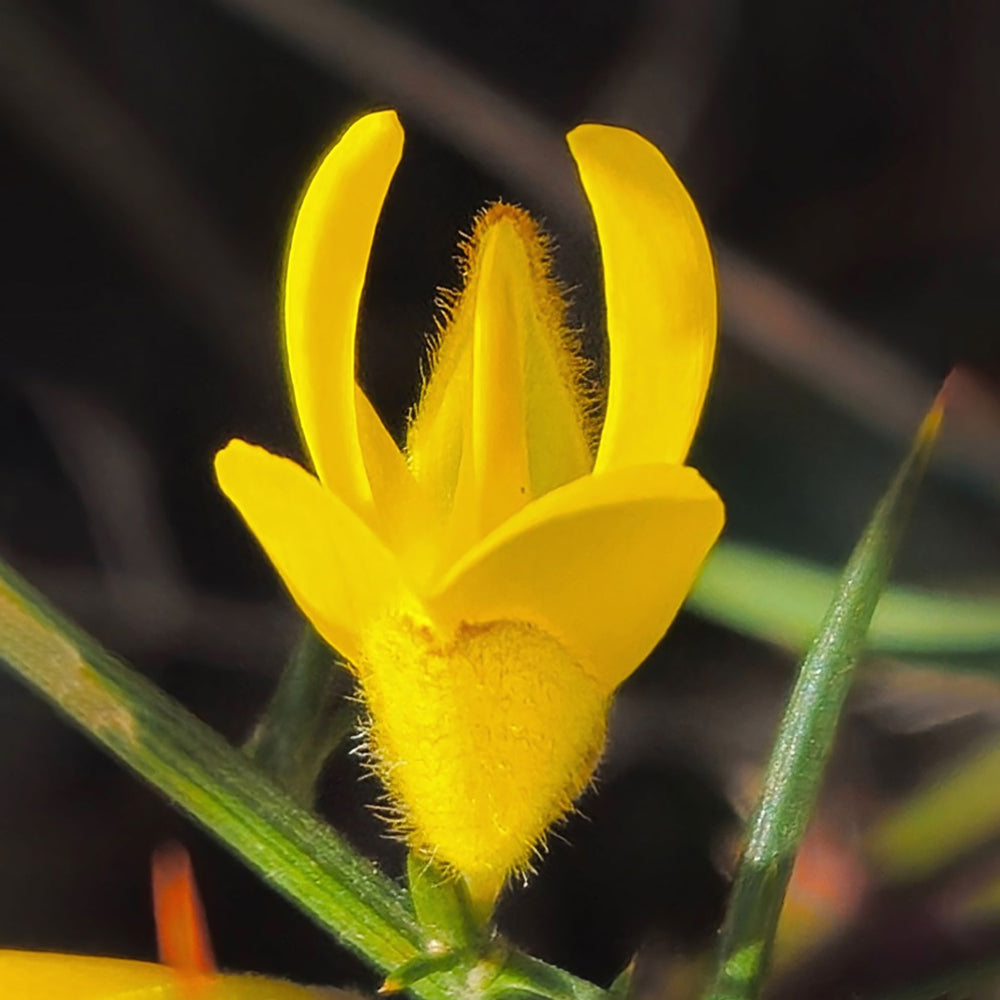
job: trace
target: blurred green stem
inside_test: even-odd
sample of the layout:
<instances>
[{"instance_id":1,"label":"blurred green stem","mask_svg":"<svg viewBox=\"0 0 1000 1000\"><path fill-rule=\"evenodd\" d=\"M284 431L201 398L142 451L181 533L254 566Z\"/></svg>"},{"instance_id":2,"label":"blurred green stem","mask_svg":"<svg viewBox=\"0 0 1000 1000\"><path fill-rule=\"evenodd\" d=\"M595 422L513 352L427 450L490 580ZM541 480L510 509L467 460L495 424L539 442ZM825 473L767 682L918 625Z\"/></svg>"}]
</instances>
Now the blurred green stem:
<instances>
[{"instance_id":1,"label":"blurred green stem","mask_svg":"<svg viewBox=\"0 0 1000 1000\"><path fill-rule=\"evenodd\" d=\"M807 648L837 587L837 572L821 565L760 547L728 541L718 544L706 564L686 606L689 610L727 627L796 650ZM871 625L866 646L874 652L927 655L1000 653L1000 596L961 596L907 587L890 587L885 591Z\"/></svg>"},{"instance_id":2,"label":"blurred green stem","mask_svg":"<svg viewBox=\"0 0 1000 1000\"><path fill-rule=\"evenodd\" d=\"M317 781L328 758L353 729L357 718L357 702L351 698L352 678L329 647L311 627L307 626L295 647L264 713L257 723L244 748L253 761L303 807L310 809L314 806Z\"/></svg>"},{"instance_id":3,"label":"blurred green stem","mask_svg":"<svg viewBox=\"0 0 1000 1000\"><path fill-rule=\"evenodd\" d=\"M813 807L856 662L927 465L941 419L941 406L936 403L920 428L913 448L883 497L848 562L826 617L804 660L784 714L765 773L761 796L749 824L721 935L714 978L708 994L712 1000L752 1000L760 994L768 969L773 941L793 863Z\"/></svg>"}]
</instances>

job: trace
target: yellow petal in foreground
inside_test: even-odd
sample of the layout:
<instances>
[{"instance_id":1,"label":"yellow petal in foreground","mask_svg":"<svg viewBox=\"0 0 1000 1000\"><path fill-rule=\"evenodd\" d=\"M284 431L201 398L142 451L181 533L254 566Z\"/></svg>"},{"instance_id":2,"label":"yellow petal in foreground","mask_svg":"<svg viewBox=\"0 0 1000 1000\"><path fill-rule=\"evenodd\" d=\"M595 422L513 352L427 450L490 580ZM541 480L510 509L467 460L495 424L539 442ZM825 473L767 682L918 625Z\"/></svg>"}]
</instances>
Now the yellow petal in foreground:
<instances>
[{"instance_id":1,"label":"yellow petal in foreground","mask_svg":"<svg viewBox=\"0 0 1000 1000\"><path fill-rule=\"evenodd\" d=\"M162 964L98 957L32 951L0 950L0 996L7 1000L322 1000L350 1000L350 995L340 991L304 987L258 976L218 974L215 970L211 945L188 854L179 845L170 845L153 856L154 912Z\"/></svg>"},{"instance_id":2,"label":"yellow petal in foreground","mask_svg":"<svg viewBox=\"0 0 1000 1000\"><path fill-rule=\"evenodd\" d=\"M457 564L427 604L438 620L455 626L463 620L484 621L508 618L530 622L558 637L609 695L649 654L680 607L722 526L725 511L717 494L694 469L681 466L631 466L606 475L582 478L544 496L507 522Z\"/></svg>"},{"instance_id":3,"label":"yellow petal in foreground","mask_svg":"<svg viewBox=\"0 0 1000 1000\"><path fill-rule=\"evenodd\" d=\"M117 959L41 952L0 950L0 996L18 1000L317 1000L343 998L347 995L337 990L304 987L274 979L245 975L219 975L195 986L167 966L152 963Z\"/></svg>"},{"instance_id":4,"label":"yellow petal in foreground","mask_svg":"<svg viewBox=\"0 0 1000 1000\"><path fill-rule=\"evenodd\" d=\"M683 465L707 390L715 347L716 293L708 242L691 201L661 153L636 133L600 125L581 126L568 137L595 219L603 259L610 357L605 424L596 427L588 364L566 322L566 305L552 273L550 246L525 211L498 203L480 214L460 257L462 288L447 296L425 383L400 452L356 382L354 367L357 306L375 221L402 146L395 115L384 113L359 120L327 155L307 188L292 236L286 283L286 334L296 406L318 479L292 463L235 441L216 459L219 483L252 528L298 604L320 632L350 660L366 703L369 758L388 790L396 827L412 846L465 878L476 902L487 909L511 873L527 870L550 825L566 814L589 781L603 747L607 710L614 690L645 658L674 618L724 520L723 503L697 472Z\"/></svg>"},{"instance_id":5,"label":"yellow petal in foreground","mask_svg":"<svg viewBox=\"0 0 1000 1000\"><path fill-rule=\"evenodd\" d=\"M352 660L357 656L358 624L378 616L387 608L410 607L398 567L375 533L335 494L323 488L315 478L293 462L236 439L216 455L215 466L219 484L263 544L269 556L297 602L326 640Z\"/></svg>"}]
</instances>

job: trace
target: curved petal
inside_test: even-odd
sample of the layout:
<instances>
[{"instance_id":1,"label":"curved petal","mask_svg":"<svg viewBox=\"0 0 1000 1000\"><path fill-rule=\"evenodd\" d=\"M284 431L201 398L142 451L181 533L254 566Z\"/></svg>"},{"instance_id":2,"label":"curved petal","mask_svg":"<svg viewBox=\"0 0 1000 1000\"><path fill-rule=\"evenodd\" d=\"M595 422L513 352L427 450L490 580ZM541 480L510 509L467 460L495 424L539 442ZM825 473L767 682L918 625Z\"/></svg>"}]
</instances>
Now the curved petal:
<instances>
[{"instance_id":1,"label":"curved petal","mask_svg":"<svg viewBox=\"0 0 1000 1000\"><path fill-rule=\"evenodd\" d=\"M359 437L355 398L355 342L358 313L370 251L380 211L402 151L403 133L395 112L387 111L367 115L354 123L324 157L306 187L294 221L287 255L283 306L287 361L302 435L320 480L354 509L367 516L373 500Z\"/></svg>"},{"instance_id":2,"label":"curved petal","mask_svg":"<svg viewBox=\"0 0 1000 1000\"><path fill-rule=\"evenodd\" d=\"M218 484L243 517L269 557L299 607L324 638L350 661L358 659L358 636L371 620L388 610L408 606L410 600L397 565L391 555L367 524L319 481L295 463L240 440L233 440L216 455L215 466Z\"/></svg>"},{"instance_id":3,"label":"curved petal","mask_svg":"<svg viewBox=\"0 0 1000 1000\"><path fill-rule=\"evenodd\" d=\"M692 200L662 154L644 138L626 129L588 123L576 128L566 137L594 215L603 262L609 345L609 386L607 411L595 465L595 473L629 464L683 462L696 428L712 369L717 323L717 298L714 269L706 234Z\"/></svg>"},{"instance_id":4,"label":"curved petal","mask_svg":"<svg viewBox=\"0 0 1000 1000\"><path fill-rule=\"evenodd\" d=\"M452 627L462 621L525 620L552 631L610 691L619 684L642 662L665 632L680 607L723 524L724 510L720 498L693 468L657 465L630 467L574 481L536 500L501 526L454 566L427 605L432 617Z\"/></svg>"}]
</instances>

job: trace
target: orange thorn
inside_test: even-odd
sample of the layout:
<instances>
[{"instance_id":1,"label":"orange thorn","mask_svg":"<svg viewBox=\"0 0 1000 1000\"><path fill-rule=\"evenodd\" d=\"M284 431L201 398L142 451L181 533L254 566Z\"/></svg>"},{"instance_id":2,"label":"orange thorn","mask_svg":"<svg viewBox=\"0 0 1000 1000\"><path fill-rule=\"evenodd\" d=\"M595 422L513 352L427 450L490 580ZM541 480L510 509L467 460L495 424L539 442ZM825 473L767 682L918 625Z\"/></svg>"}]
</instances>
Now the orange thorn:
<instances>
[{"instance_id":1,"label":"orange thorn","mask_svg":"<svg viewBox=\"0 0 1000 1000\"><path fill-rule=\"evenodd\" d=\"M956 376L956 369L952 369L943 381L930 407L924 417L917 433L917 439L922 442L932 442L938 436L945 411L955 391L955 387L958 380Z\"/></svg>"},{"instance_id":2,"label":"orange thorn","mask_svg":"<svg viewBox=\"0 0 1000 1000\"><path fill-rule=\"evenodd\" d=\"M189 855L183 847L176 843L168 843L154 852L152 863L152 877L154 910L160 961L191 981L214 975L216 971L208 930Z\"/></svg>"}]
</instances>

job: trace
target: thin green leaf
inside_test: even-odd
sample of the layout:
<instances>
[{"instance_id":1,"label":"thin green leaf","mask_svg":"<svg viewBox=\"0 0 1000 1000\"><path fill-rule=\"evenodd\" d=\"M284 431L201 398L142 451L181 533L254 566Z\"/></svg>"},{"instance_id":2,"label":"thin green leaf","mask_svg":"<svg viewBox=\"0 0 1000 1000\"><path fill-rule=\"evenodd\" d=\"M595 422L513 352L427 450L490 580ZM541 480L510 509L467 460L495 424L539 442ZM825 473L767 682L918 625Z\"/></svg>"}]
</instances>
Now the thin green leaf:
<instances>
[{"instance_id":1,"label":"thin green leaf","mask_svg":"<svg viewBox=\"0 0 1000 1000\"><path fill-rule=\"evenodd\" d=\"M463 956L460 951L450 951L439 954L423 953L389 974L377 990L380 995L390 995L407 990L432 975L455 970L462 964Z\"/></svg>"},{"instance_id":2,"label":"thin green leaf","mask_svg":"<svg viewBox=\"0 0 1000 1000\"><path fill-rule=\"evenodd\" d=\"M328 827L298 806L260 773L245 756L150 683L61 618L9 568L0 563L0 658L91 736L229 846L271 884L376 966L388 970L411 960L418 951L419 933L404 893L370 863L357 855ZM428 999L446 996L440 984L426 988Z\"/></svg>"},{"instance_id":3,"label":"thin green leaf","mask_svg":"<svg viewBox=\"0 0 1000 1000\"><path fill-rule=\"evenodd\" d=\"M706 564L686 607L699 615L733 629L794 650L806 649L838 585L835 570L779 552L729 541L719 544ZM900 654L979 654L1000 652L1000 596L959 596L907 587L891 587L884 593L870 627L867 645L871 651Z\"/></svg>"},{"instance_id":4,"label":"thin green leaf","mask_svg":"<svg viewBox=\"0 0 1000 1000\"><path fill-rule=\"evenodd\" d=\"M627 1000L632 993L636 963L634 958L625 967L616 977L613 981L608 990L608 1000Z\"/></svg>"},{"instance_id":5,"label":"thin green leaf","mask_svg":"<svg viewBox=\"0 0 1000 1000\"><path fill-rule=\"evenodd\" d=\"M752 1000L759 995L768 970L774 936L793 862L811 813L856 662L929 459L941 417L941 405L936 403L922 425L913 448L874 512L847 565L825 619L804 660L784 714L765 774L762 792L748 829L722 932L714 978L708 994L713 1000Z\"/></svg>"},{"instance_id":6,"label":"thin green leaf","mask_svg":"<svg viewBox=\"0 0 1000 1000\"><path fill-rule=\"evenodd\" d=\"M351 697L352 679L330 648L311 627L307 626L280 678L269 704L255 727L244 749L259 767L303 806L310 809L314 806L316 783L328 758L350 733L357 722L357 702Z\"/></svg>"}]
</instances>

